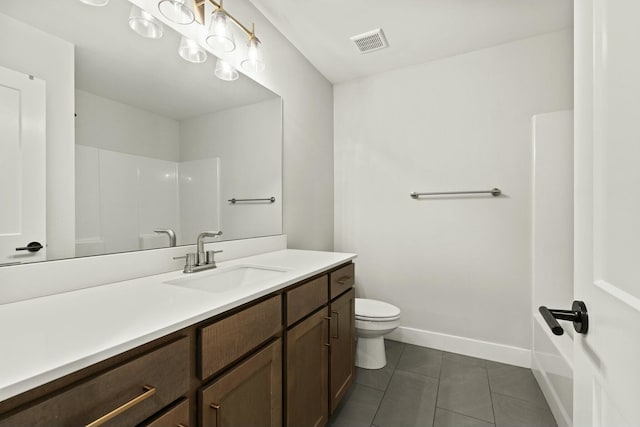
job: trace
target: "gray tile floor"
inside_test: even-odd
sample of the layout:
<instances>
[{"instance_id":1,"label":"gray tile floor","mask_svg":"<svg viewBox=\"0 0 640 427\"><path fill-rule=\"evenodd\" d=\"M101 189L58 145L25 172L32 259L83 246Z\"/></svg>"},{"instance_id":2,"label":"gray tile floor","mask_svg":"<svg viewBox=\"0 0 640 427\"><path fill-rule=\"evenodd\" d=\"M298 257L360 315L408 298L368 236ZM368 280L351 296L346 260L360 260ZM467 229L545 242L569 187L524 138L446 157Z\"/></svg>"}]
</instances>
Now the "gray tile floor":
<instances>
[{"instance_id":1,"label":"gray tile floor","mask_svg":"<svg viewBox=\"0 0 640 427\"><path fill-rule=\"evenodd\" d=\"M494 362L386 340L387 366L379 370L366 370L358 368L355 382L329 422L330 427L543 427L553 427L557 426L531 370Z\"/></svg>"}]
</instances>

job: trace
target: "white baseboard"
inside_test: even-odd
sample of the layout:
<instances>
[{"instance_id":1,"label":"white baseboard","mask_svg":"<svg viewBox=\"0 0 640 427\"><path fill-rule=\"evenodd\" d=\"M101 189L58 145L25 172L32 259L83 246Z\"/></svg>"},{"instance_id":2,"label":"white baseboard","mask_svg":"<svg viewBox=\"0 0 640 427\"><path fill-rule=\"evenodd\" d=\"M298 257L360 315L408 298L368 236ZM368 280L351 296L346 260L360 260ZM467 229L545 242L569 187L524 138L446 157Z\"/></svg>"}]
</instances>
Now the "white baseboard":
<instances>
[{"instance_id":1,"label":"white baseboard","mask_svg":"<svg viewBox=\"0 0 640 427\"><path fill-rule=\"evenodd\" d=\"M400 327L386 336L387 338L405 343L412 344L465 355L517 366L531 368L531 351L528 349L462 337L417 329L406 327Z\"/></svg>"},{"instance_id":2,"label":"white baseboard","mask_svg":"<svg viewBox=\"0 0 640 427\"><path fill-rule=\"evenodd\" d=\"M532 371L541 389L559 427L573 427L572 420L566 411L555 389L548 379L546 374L535 355L535 352L532 352Z\"/></svg>"}]
</instances>

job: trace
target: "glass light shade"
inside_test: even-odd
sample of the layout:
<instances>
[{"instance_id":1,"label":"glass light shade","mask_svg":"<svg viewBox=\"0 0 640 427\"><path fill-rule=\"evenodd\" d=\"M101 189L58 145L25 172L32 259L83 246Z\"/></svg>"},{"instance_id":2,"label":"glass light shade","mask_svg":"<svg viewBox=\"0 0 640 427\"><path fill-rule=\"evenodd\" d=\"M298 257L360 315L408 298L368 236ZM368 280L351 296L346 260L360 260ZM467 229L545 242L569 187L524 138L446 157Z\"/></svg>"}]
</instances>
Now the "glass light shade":
<instances>
[{"instance_id":1,"label":"glass light shade","mask_svg":"<svg viewBox=\"0 0 640 427\"><path fill-rule=\"evenodd\" d=\"M144 38L158 39L162 37L164 32L164 28L160 21L159 21L150 14L136 6L132 6L129 18L129 27Z\"/></svg>"},{"instance_id":2,"label":"glass light shade","mask_svg":"<svg viewBox=\"0 0 640 427\"><path fill-rule=\"evenodd\" d=\"M233 81L238 79L239 75L238 71L225 61L219 58L216 63L215 72L216 77L222 80L227 81Z\"/></svg>"},{"instance_id":3,"label":"glass light shade","mask_svg":"<svg viewBox=\"0 0 640 427\"><path fill-rule=\"evenodd\" d=\"M104 6L108 4L109 2L109 0L79 0L83 3L87 5L94 6Z\"/></svg>"},{"instance_id":4,"label":"glass light shade","mask_svg":"<svg viewBox=\"0 0 640 427\"><path fill-rule=\"evenodd\" d=\"M186 37L182 37L180 43L178 51L179 55L184 59L189 62L196 63L203 63L207 60L208 56L205 50L194 41Z\"/></svg>"},{"instance_id":5,"label":"glass light shade","mask_svg":"<svg viewBox=\"0 0 640 427\"><path fill-rule=\"evenodd\" d=\"M226 53L231 52L235 49L235 42L234 37L229 20L225 12L218 9L211 15L211 20L208 35L206 39L207 44L212 48L217 51Z\"/></svg>"},{"instance_id":6,"label":"glass light shade","mask_svg":"<svg viewBox=\"0 0 640 427\"><path fill-rule=\"evenodd\" d=\"M252 37L248 40L247 47L248 45L247 58L240 63L242 67L245 71L252 72L262 72L265 68L265 64L263 58L262 52L261 43L256 37Z\"/></svg>"},{"instance_id":7,"label":"glass light shade","mask_svg":"<svg viewBox=\"0 0 640 427\"><path fill-rule=\"evenodd\" d=\"M192 9L186 3L191 0L184 1L186 0L161 0L158 5L159 10L164 17L177 24L186 25L193 23L195 20L195 15Z\"/></svg>"}]
</instances>

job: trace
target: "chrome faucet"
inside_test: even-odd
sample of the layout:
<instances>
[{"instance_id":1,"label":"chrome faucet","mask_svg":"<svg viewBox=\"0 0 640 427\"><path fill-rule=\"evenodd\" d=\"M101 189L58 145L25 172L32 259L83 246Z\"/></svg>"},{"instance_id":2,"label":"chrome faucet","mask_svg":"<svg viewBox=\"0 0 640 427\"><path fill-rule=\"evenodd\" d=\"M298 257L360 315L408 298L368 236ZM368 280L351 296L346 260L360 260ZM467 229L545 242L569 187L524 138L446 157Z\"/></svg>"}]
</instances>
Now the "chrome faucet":
<instances>
[{"instance_id":1,"label":"chrome faucet","mask_svg":"<svg viewBox=\"0 0 640 427\"><path fill-rule=\"evenodd\" d=\"M167 234L169 238L170 242L170 247L176 247L176 235L173 229L154 229L156 230L152 230L156 233L163 234Z\"/></svg>"},{"instance_id":2,"label":"chrome faucet","mask_svg":"<svg viewBox=\"0 0 640 427\"><path fill-rule=\"evenodd\" d=\"M205 252L204 245L204 239L210 237L217 237L223 234L221 230L216 232L203 232L198 235L197 240L197 253L190 253L186 254L186 261L183 273L191 273L216 268L216 265L214 257L216 253L222 253L223 251L210 250Z\"/></svg>"}]
</instances>

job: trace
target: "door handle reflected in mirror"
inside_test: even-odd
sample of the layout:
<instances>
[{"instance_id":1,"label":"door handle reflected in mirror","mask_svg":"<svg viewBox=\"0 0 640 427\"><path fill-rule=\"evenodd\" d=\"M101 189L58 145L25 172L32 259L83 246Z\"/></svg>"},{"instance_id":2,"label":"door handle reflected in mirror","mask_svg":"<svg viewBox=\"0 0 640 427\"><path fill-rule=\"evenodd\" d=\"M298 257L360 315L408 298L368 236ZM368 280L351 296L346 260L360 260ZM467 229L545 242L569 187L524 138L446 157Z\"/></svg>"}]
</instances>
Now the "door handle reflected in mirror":
<instances>
[{"instance_id":1,"label":"door handle reflected in mirror","mask_svg":"<svg viewBox=\"0 0 640 427\"><path fill-rule=\"evenodd\" d=\"M19 247L14 250L18 251L22 251L37 252L42 249L43 249L43 245L38 242L30 242L27 246L23 247Z\"/></svg>"},{"instance_id":2,"label":"door handle reflected in mirror","mask_svg":"<svg viewBox=\"0 0 640 427\"><path fill-rule=\"evenodd\" d=\"M553 333L558 336L563 335L564 330L556 319L574 322L572 323L577 333L586 334L588 330L588 317L586 305L581 301L574 301L572 305L572 310L549 309L545 306L540 306L539 311L547 324Z\"/></svg>"}]
</instances>

